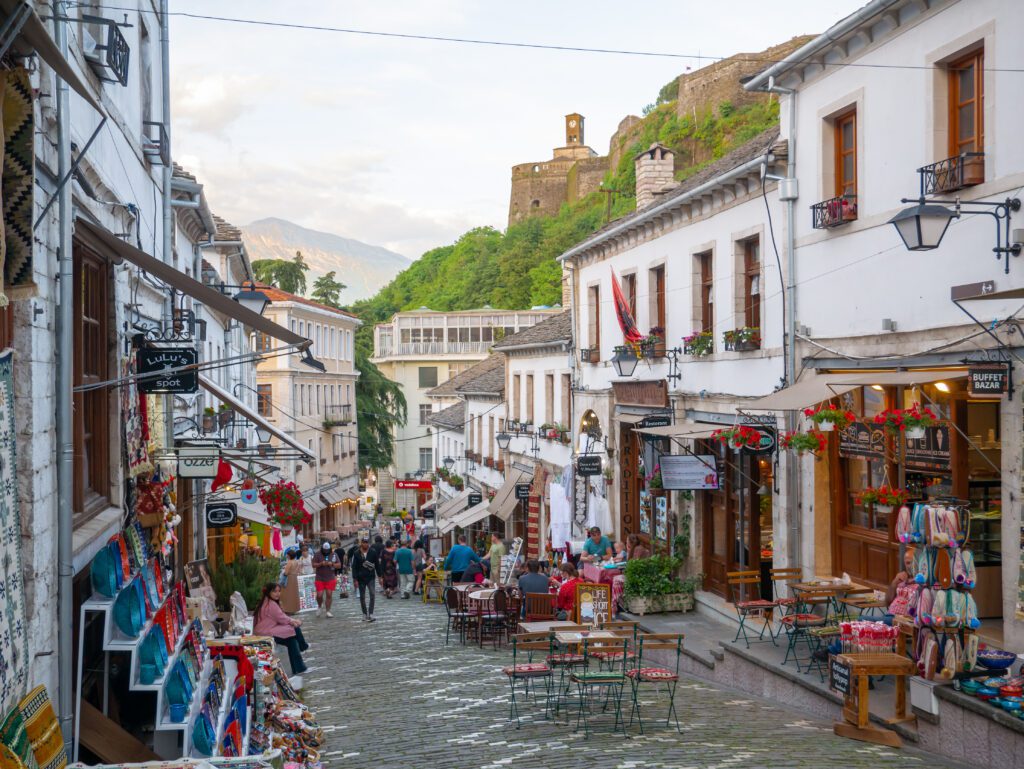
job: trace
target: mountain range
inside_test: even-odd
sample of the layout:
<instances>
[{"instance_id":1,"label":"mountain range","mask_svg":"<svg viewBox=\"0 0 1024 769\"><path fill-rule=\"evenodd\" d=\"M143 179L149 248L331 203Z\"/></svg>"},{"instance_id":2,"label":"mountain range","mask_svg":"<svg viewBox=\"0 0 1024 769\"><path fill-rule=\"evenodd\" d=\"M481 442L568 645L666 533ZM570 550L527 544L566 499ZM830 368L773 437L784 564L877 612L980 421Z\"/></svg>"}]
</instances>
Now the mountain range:
<instances>
[{"instance_id":1,"label":"mountain range","mask_svg":"<svg viewBox=\"0 0 1024 769\"><path fill-rule=\"evenodd\" d=\"M387 249L329 233L309 229L281 218L264 218L241 227L251 261L263 259L292 259L298 250L311 269L307 275L307 291L311 289L315 279L332 270L336 272L336 279L348 286L341 294L341 303L346 304L373 296L413 262L407 257Z\"/></svg>"}]
</instances>

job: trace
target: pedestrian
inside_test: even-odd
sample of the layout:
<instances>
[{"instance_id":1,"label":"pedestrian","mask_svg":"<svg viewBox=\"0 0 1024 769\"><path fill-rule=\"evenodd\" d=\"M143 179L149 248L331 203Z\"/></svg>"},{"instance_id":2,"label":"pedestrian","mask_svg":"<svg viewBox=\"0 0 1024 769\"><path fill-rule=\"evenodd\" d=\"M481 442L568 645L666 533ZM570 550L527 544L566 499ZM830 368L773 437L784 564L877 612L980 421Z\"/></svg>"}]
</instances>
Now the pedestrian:
<instances>
[{"instance_id":1,"label":"pedestrian","mask_svg":"<svg viewBox=\"0 0 1024 769\"><path fill-rule=\"evenodd\" d=\"M384 591L384 595L388 599L392 598L397 591L399 586L398 567L395 559L396 549L396 545L394 540L388 540L384 549L380 554L380 559L381 585Z\"/></svg>"},{"instance_id":2,"label":"pedestrian","mask_svg":"<svg viewBox=\"0 0 1024 769\"><path fill-rule=\"evenodd\" d=\"M415 575L413 566L414 560L414 554L411 548L407 544L403 544L394 554L394 559L397 567L401 593L403 599L409 599L413 589Z\"/></svg>"},{"instance_id":3,"label":"pedestrian","mask_svg":"<svg viewBox=\"0 0 1024 769\"><path fill-rule=\"evenodd\" d=\"M418 539L413 543L414 563L414 573L415 577L413 591L413 595L419 595L422 590L423 575L426 569L426 561L427 559L426 552L422 545L422 541Z\"/></svg>"},{"instance_id":4,"label":"pedestrian","mask_svg":"<svg viewBox=\"0 0 1024 769\"><path fill-rule=\"evenodd\" d=\"M280 601L283 611L289 614L296 614L299 610L298 578L302 572L302 565L299 559L300 552L298 548L290 548L287 552L285 563L283 569L283 577L284 581Z\"/></svg>"},{"instance_id":5,"label":"pedestrian","mask_svg":"<svg viewBox=\"0 0 1024 769\"><path fill-rule=\"evenodd\" d=\"M301 568L299 573L302 575L314 574L314 570L312 564L312 559L308 545L305 543L301 543L300 550L299 560Z\"/></svg>"},{"instance_id":6,"label":"pedestrian","mask_svg":"<svg viewBox=\"0 0 1024 769\"><path fill-rule=\"evenodd\" d=\"M302 658L302 653L310 648L301 631L301 620L288 617L280 606L281 586L276 583L266 583L262 589L261 599L255 608L253 630L254 634L274 637L276 644L286 647L293 676L290 682L295 689L302 689L302 674L308 670Z\"/></svg>"},{"instance_id":7,"label":"pedestrian","mask_svg":"<svg viewBox=\"0 0 1024 769\"><path fill-rule=\"evenodd\" d=\"M558 568L562 575L562 581L559 587L556 599L556 619L562 621L567 620L572 616L575 606L575 589L577 584L582 582L575 567L570 562L565 562Z\"/></svg>"},{"instance_id":8,"label":"pedestrian","mask_svg":"<svg viewBox=\"0 0 1024 769\"><path fill-rule=\"evenodd\" d=\"M313 564L315 576L314 580L318 607L317 617L325 616L329 618L334 618L330 611L333 598L333 592L337 584L335 568L338 563L336 555L332 553L330 542L324 542L313 560Z\"/></svg>"},{"instance_id":9,"label":"pedestrian","mask_svg":"<svg viewBox=\"0 0 1024 769\"><path fill-rule=\"evenodd\" d=\"M350 561L352 574L359 594L360 603L364 621L375 622L373 615L375 600L375 592L378 568L374 553L371 549L368 539L364 538L360 542L358 548Z\"/></svg>"},{"instance_id":10,"label":"pedestrian","mask_svg":"<svg viewBox=\"0 0 1024 769\"><path fill-rule=\"evenodd\" d=\"M501 570L501 558L506 555L506 549L500 534L492 531L490 548L484 556L484 560L490 559L490 579L497 584L500 584Z\"/></svg>"},{"instance_id":11,"label":"pedestrian","mask_svg":"<svg viewBox=\"0 0 1024 769\"><path fill-rule=\"evenodd\" d=\"M452 547L444 561L444 569L451 572L452 582L457 583L462 581L463 573L470 562L478 562L482 559L466 544L466 539L465 534L460 534L457 538L457 544Z\"/></svg>"}]
</instances>

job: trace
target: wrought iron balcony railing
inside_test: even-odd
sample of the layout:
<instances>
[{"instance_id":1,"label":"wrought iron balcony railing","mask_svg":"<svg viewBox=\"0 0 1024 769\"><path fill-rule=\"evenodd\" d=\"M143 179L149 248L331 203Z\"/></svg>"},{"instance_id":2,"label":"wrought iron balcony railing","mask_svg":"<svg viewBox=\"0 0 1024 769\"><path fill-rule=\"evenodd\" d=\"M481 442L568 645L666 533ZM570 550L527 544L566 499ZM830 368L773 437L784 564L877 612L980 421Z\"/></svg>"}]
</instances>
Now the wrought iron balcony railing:
<instances>
[{"instance_id":1,"label":"wrought iron balcony railing","mask_svg":"<svg viewBox=\"0 0 1024 769\"><path fill-rule=\"evenodd\" d=\"M84 54L98 77L105 82L115 82L127 87L130 55L130 48L116 21L102 17L84 14L81 20L92 29L86 29L87 38L83 40Z\"/></svg>"},{"instance_id":2,"label":"wrought iron balcony railing","mask_svg":"<svg viewBox=\"0 0 1024 769\"><path fill-rule=\"evenodd\" d=\"M917 169L920 176L921 196L949 193L966 187L981 184L984 180L984 152L967 152Z\"/></svg>"},{"instance_id":3,"label":"wrought iron balcony railing","mask_svg":"<svg viewBox=\"0 0 1024 769\"><path fill-rule=\"evenodd\" d=\"M811 206L813 220L812 225L814 229L823 229L837 227L857 219L857 195L845 194L817 203Z\"/></svg>"}]
</instances>

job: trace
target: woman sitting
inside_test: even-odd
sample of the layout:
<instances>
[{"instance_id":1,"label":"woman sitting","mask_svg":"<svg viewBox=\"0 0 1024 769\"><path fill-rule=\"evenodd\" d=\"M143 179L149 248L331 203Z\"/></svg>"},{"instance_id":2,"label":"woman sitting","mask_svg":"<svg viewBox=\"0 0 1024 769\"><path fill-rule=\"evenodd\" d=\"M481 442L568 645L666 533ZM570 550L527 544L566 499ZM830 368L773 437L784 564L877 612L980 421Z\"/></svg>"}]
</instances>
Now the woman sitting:
<instances>
[{"instance_id":1,"label":"woman sitting","mask_svg":"<svg viewBox=\"0 0 1024 769\"><path fill-rule=\"evenodd\" d=\"M267 583L262 590L262 596L254 611L253 634L273 637L278 644L286 647L293 676L292 686L297 689L302 689L301 675L307 669L300 654L309 648L300 629L301 621L288 616L280 606L281 586L275 583Z\"/></svg>"},{"instance_id":2,"label":"woman sitting","mask_svg":"<svg viewBox=\"0 0 1024 769\"><path fill-rule=\"evenodd\" d=\"M916 599L919 587L914 577L916 570L916 550L912 547L907 547L904 553L904 570L898 573L889 585L886 592L886 600L888 604L887 614L881 620L887 624L892 625L894 617L900 615L909 615L911 606Z\"/></svg>"},{"instance_id":3,"label":"woman sitting","mask_svg":"<svg viewBox=\"0 0 1024 769\"><path fill-rule=\"evenodd\" d=\"M485 576L484 569L481 562L471 562L467 568L463 572L461 581L464 583L472 582L487 587L493 585Z\"/></svg>"},{"instance_id":4,"label":"woman sitting","mask_svg":"<svg viewBox=\"0 0 1024 769\"><path fill-rule=\"evenodd\" d=\"M583 581L579 576L575 567L570 562L564 562L559 568L562 578L556 598L556 619L561 620L568 620L574 611L576 585Z\"/></svg>"}]
</instances>

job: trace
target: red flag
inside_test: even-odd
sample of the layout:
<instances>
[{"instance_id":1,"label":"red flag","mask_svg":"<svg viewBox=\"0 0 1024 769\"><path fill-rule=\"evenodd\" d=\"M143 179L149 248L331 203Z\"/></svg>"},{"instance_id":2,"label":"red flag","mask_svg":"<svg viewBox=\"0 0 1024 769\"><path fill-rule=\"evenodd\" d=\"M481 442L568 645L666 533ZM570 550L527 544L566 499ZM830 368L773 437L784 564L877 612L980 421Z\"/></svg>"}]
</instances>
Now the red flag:
<instances>
[{"instance_id":1,"label":"red flag","mask_svg":"<svg viewBox=\"0 0 1024 769\"><path fill-rule=\"evenodd\" d=\"M621 290L613 269L611 269L611 280L616 316L625 341L632 344L638 343L644 336L637 327L627 302Z\"/></svg>"}]
</instances>

